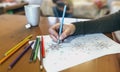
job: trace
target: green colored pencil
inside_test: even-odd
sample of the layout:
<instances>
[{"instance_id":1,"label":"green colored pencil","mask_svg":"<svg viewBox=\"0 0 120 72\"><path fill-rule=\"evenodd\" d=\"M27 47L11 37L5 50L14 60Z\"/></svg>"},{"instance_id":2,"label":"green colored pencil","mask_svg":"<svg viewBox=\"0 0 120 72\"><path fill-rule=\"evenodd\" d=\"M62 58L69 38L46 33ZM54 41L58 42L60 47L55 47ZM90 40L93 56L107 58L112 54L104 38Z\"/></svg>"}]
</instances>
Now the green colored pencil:
<instances>
[{"instance_id":1,"label":"green colored pencil","mask_svg":"<svg viewBox=\"0 0 120 72\"><path fill-rule=\"evenodd\" d=\"M33 61L36 61L38 53L38 50L40 46L40 37L37 36L38 39L36 48L34 56Z\"/></svg>"}]
</instances>

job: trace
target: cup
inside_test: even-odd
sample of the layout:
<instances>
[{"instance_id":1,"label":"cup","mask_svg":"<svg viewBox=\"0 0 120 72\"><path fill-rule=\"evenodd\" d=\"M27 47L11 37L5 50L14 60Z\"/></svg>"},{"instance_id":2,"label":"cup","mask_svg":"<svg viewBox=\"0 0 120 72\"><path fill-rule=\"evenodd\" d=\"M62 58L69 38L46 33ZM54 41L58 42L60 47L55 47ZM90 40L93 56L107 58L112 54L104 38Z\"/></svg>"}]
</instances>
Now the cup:
<instances>
[{"instance_id":1,"label":"cup","mask_svg":"<svg viewBox=\"0 0 120 72\"><path fill-rule=\"evenodd\" d=\"M40 5L25 5L24 7L25 11L25 15L27 19L28 24L30 24L32 26L38 26L40 21Z\"/></svg>"}]
</instances>

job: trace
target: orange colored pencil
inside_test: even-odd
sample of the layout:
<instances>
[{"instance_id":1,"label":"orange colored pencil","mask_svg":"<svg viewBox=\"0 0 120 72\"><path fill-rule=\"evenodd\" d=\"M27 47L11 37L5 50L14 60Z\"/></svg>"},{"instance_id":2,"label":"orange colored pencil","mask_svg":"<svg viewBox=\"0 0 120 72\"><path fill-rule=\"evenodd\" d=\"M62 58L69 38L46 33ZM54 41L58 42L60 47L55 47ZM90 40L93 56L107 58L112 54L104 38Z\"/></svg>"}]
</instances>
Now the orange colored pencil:
<instances>
[{"instance_id":1,"label":"orange colored pencil","mask_svg":"<svg viewBox=\"0 0 120 72\"><path fill-rule=\"evenodd\" d=\"M0 60L0 64L2 64L4 62L10 57L18 50L19 50L21 46L19 46L19 47L15 49L3 58ZM29 39L25 39L22 44L23 45L29 41Z\"/></svg>"},{"instance_id":2,"label":"orange colored pencil","mask_svg":"<svg viewBox=\"0 0 120 72\"><path fill-rule=\"evenodd\" d=\"M20 47L24 45L24 41L26 41L26 39L29 39L33 36L31 35L28 36L23 40L12 48L5 53L5 57L7 55L15 49Z\"/></svg>"}]
</instances>

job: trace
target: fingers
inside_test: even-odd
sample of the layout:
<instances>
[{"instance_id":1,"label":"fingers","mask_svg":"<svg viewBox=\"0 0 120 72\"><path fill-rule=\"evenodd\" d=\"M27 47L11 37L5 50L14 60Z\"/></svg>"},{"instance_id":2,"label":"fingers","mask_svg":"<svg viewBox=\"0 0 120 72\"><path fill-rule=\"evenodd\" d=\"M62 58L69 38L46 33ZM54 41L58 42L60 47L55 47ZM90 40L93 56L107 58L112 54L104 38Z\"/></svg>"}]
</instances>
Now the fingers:
<instances>
[{"instance_id":1,"label":"fingers","mask_svg":"<svg viewBox=\"0 0 120 72\"><path fill-rule=\"evenodd\" d=\"M54 37L56 36L51 35L50 36L53 40L53 41L57 42L58 38Z\"/></svg>"},{"instance_id":2,"label":"fingers","mask_svg":"<svg viewBox=\"0 0 120 72\"><path fill-rule=\"evenodd\" d=\"M70 25L64 25L63 30L63 32L60 37L61 40L65 39L66 37L73 34L75 30L75 26L72 24L68 24Z\"/></svg>"},{"instance_id":3,"label":"fingers","mask_svg":"<svg viewBox=\"0 0 120 72\"><path fill-rule=\"evenodd\" d=\"M62 40L66 38L68 36L74 33L75 29L74 25L73 24L65 25L64 23L63 30L63 31L61 35L60 36L60 40ZM53 25L49 30L50 36L56 43L58 39L58 32L57 32L59 28L60 24L57 24Z\"/></svg>"},{"instance_id":4,"label":"fingers","mask_svg":"<svg viewBox=\"0 0 120 72\"><path fill-rule=\"evenodd\" d=\"M58 32L57 34L56 30L52 29L49 29L49 33L57 38L58 36Z\"/></svg>"},{"instance_id":5,"label":"fingers","mask_svg":"<svg viewBox=\"0 0 120 72\"><path fill-rule=\"evenodd\" d=\"M60 37L60 40L63 40L64 39L71 34L71 32L70 28L66 28L66 26L64 30L63 28L63 32Z\"/></svg>"},{"instance_id":6,"label":"fingers","mask_svg":"<svg viewBox=\"0 0 120 72\"><path fill-rule=\"evenodd\" d=\"M59 27L59 24L56 24L50 28L49 29L50 37L55 41L57 41L58 37L58 35L57 31Z\"/></svg>"},{"instance_id":7,"label":"fingers","mask_svg":"<svg viewBox=\"0 0 120 72\"><path fill-rule=\"evenodd\" d=\"M58 37L58 33L53 29L49 29L50 37L55 41L56 41Z\"/></svg>"}]
</instances>

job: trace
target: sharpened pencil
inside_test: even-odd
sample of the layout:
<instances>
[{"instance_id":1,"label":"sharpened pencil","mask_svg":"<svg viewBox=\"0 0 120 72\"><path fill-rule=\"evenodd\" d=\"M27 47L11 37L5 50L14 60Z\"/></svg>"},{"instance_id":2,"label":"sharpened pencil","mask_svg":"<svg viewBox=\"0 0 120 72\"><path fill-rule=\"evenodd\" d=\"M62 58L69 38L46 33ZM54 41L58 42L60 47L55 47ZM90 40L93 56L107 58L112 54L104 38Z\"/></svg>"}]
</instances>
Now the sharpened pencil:
<instances>
[{"instance_id":1,"label":"sharpened pencil","mask_svg":"<svg viewBox=\"0 0 120 72\"><path fill-rule=\"evenodd\" d=\"M44 58L43 51L43 36L41 36L40 49L40 69L42 72L43 68L43 56Z\"/></svg>"},{"instance_id":2,"label":"sharpened pencil","mask_svg":"<svg viewBox=\"0 0 120 72\"><path fill-rule=\"evenodd\" d=\"M5 57L6 56L11 52L17 48L18 48L24 45L27 38L28 39L29 39L33 36L31 35L28 36L19 43L9 50L5 53Z\"/></svg>"},{"instance_id":3,"label":"sharpened pencil","mask_svg":"<svg viewBox=\"0 0 120 72\"><path fill-rule=\"evenodd\" d=\"M13 68L13 67L20 59L31 47L31 46L34 42L31 43L31 44L27 46L21 54L9 65L9 69Z\"/></svg>"},{"instance_id":4,"label":"sharpened pencil","mask_svg":"<svg viewBox=\"0 0 120 72\"><path fill-rule=\"evenodd\" d=\"M38 40L38 38L36 38L33 50L32 51L30 58L30 62L32 62L34 57L37 44Z\"/></svg>"},{"instance_id":5,"label":"sharpened pencil","mask_svg":"<svg viewBox=\"0 0 120 72\"><path fill-rule=\"evenodd\" d=\"M41 50L42 56L44 59L45 57L45 50L44 43L44 39L42 35L41 38L41 46L42 50L41 48L42 52Z\"/></svg>"},{"instance_id":6,"label":"sharpened pencil","mask_svg":"<svg viewBox=\"0 0 120 72\"><path fill-rule=\"evenodd\" d=\"M37 45L36 47L34 56L33 61L36 61L38 54L38 50L40 46L40 37L36 37L38 38Z\"/></svg>"},{"instance_id":7,"label":"sharpened pencil","mask_svg":"<svg viewBox=\"0 0 120 72\"><path fill-rule=\"evenodd\" d=\"M64 18L66 10L66 6L65 4L62 17L62 21L60 23L59 34L57 43L59 44L61 42L60 39L60 35L61 35L63 30Z\"/></svg>"},{"instance_id":8,"label":"sharpened pencil","mask_svg":"<svg viewBox=\"0 0 120 72\"><path fill-rule=\"evenodd\" d=\"M4 62L11 56L18 50L21 48L19 47L17 48L11 52L3 58L0 60L0 64L2 64ZM24 44L30 40L28 39L24 39L26 40L22 43Z\"/></svg>"}]
</instances>

